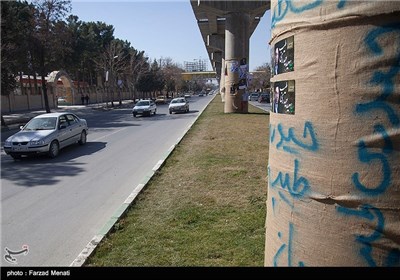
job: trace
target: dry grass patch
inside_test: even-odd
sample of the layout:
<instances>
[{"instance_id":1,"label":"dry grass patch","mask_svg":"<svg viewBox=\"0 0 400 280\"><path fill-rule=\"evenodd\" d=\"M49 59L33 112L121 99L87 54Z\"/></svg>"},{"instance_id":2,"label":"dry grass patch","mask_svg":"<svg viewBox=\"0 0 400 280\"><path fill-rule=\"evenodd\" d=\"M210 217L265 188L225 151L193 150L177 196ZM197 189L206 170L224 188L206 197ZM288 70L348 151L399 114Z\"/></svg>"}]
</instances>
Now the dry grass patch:
<instances>
[{"instance_id":1,"label":"dry grass patch","mask_svg":"<svg viewBox=\"0 0 400 280\"><path fill-rule=\"evenodd\" d=\"M267 187L268 136L269 116L259 109L249 106L249 114L224 114L221 99L217 95L168 159L162 168L141 193L126 215L118 224L118 228L103 241L86 265L91 266L262 266L264 261L265 221L266 210L265 206Z\"/></svg>"}]
</instances>

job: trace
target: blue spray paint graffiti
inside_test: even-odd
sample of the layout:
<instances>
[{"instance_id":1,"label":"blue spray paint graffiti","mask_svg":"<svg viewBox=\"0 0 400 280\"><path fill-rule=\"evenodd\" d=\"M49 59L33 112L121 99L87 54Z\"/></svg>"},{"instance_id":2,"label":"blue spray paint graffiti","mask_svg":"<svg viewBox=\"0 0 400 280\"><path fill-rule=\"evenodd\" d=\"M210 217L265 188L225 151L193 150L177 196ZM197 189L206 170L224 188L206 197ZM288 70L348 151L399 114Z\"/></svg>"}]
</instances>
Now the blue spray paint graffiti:
<instances>
[{"instance_id":1,"label":"blue spray paint graffiti","mask_svg":"<svg viewBox=\"0 0 400 280\"><path fill-rule=\"evenodd\" d=\"M387 103L381 100L376 100L369 103L362 104L358 104L356 107L356 112L359 113L365 113L369 112L373 110L380 110L385 112L388 116L388 118L393 125L398 126L399 126L400 122L399 116L397 115L395 110ZM380 96L383 97L383 96L384 95Z\"/></svg>"},{"instance_id":2,"label":"blue spray paint graffiti","mask_svg":"<svg viewBox=\"0 0 400 280\"><path fill-rule=\"evenodd\" d=\"M391 185L393 173L390 165L394 149L394 144L386 128L381 123L373 126L374 134L379 136L383 141L384 145L380 151L375 147L368 148L369 142L365 139L358 141L358 158L362 163L380 165L382 178L378 185L368 187L361 182L360 172L354 172L351 177L354 186L365 195L376 196L381 195L386 192ZM372 86L382 86L382 94L372 101L355 105L355 114L369 114L373 111L383 112L392 126L396 128L400 128L400 115L399 110L400 96L396 97L396 102L387 100L396 94L396 81L400 72L400 42L394 43L389 47L395 47L399 54L394 60L391 67L386 71L376 70L369 81ZM340 206L336 207L337 212L346 216L350 216L361 219L363 223L375 224L370 234L355 234L355 240L359 245L359 255L369 266L377 266L377 261L373 257L374 244L383 238L385 229L385 218L382 212L377 208L368 204L364 204L357 209L351 209ZM298 155L302 149L315 152L320 148L311 123L306 123L304 128L303 139L297 138L294 132L294 128L289 128L286 136L281 123L276 127L270 126L270 144L274 143L275 139L281 137L275 147L291 154ZM311 0L307 3L297 3L291 0L278 0L277 6L273 8L271 23L272 29L290 13L299 14L312 10L322 5L325 0ZM369 32L365 38L364 43L374 56L384 55L384 50L380 44L382 35L392 38L400 38L400 22L393 24L376 28ZM310 188L310 184L306 178L300 177L295 188L296 178L291 185L290 175L279 172L277 177L273 181L269 167L270 186L275 187L279 186L283 189L287 189L292 198L298 198L305 194ZM287 251L287 265L292 266L292 252L294 229L293 223L289 223L289 234L287 242L283 242L274 255L273 263L276 267ZM394 248L388 252L384 264L389 266L400 265L400 249ZM278 191L279 197L292 208L293 205L288 198L284 196L284 192ZM346 6L347 0L338 0L337 9L342 9ZM295 178L299 168L299 162L296 158L294 162ZM282 240L282 233L278 232L279 240ZM305 265L302 261L298 265Z\"/></svg>"},{"instance_id":3,"label":"blue spray paint graffiti","mask_svg":"<svg viewBox=\"0 0 400 280\"><path fill-rule=\"evenodd\" d=\"M338 2L337 7L339 9L342 9L345 5L347 1L348 0L339 0L339 4Z\"/></svg>"},{"instance_id":4,"label":"blue spray paint graffiti","mask_svg":"<svg viewBox=\"0 0 400 280\"><path fill-rule=\"evenodd\" d=\"M303 197L304 195L308 190L310 186L308 181L307 179L303 177L298 175L299 169L299 162L296 158L294 161L294 176L292 185L291 182L291 178L289 174L287 172L284 176L284 180L283 177L283 173L279 172L277 178L272 182L271 186L274 187L279 185L282 189L287 189L292 197L297 198Z\"/></svg>"},{"instance_id":5,"label":"blue spray paint graffiti","mask_svg":"<svg viewBox=\"0 0 400 280\"><path fill-rule=\"evenodd\" d=\"M276 201L274 196L273 198L272 196L271 201L273 213L275 216L275 205Z\"/></svg>"},{"instance_id":6,"label":"blue spray paint graffiti","mask_svg":"<svg viewBox=\"0 0 400 280\"><path fill-rule=\"evenodd\" d=\"M364 194L372 196L383 195L392 184L392 173L389 156L394 152L393 143L385 127L381 124L375 124L373 130L374 135L379 135L383 141L384 145L378 153L376 147L367 148L368 143L364 140L360 140L358 144L358 159L362 162L368 164L381 164L382 181L376 186L368 188L360 182L360 172L353 173L352 178L354 186ZM394 107L387 99L395 94L395 89L397 76L400 72L400 53L399 42L396 49L398 53L394 63L385 74L383 71L378 70L374 72L370 82L373 85L382 87L382 94L373 101L356 105L355 110L355 114L362 114L369 113L374 110L383 111L386 115L390 123L396 128L400 127L399 104ZM371 244L382 237L385 227L385 218L379 209L369 205L362 205L361 209L357 210L341 207L337 207L337 211L343 214L351 215L372 221L376 220L376 226L374 231L368 236L360 235L356 235L356 241L363 245L360 251L360 255L364 258L369 266L377 266L376 262L372 256L373 249ZM369 32L365 38L364 42L374 56L384 55L384 51L379 44L379 37L384 35L393 38L400 38L400 22L376 28ZM400 250L396 248L389 250L385 263L388 266L400 265Z\"/></svg>"},{"instance_id":7,"label":"blue spray paint graffiti","mask_svg":"<svg viewBox=\"0 0 400 280\"><path fill-rule=\"evenodd\" d=\"M388 267L396 266L400 266L400 250L398 249L392 249L389 253L388 257L387 257L385 265Z\"/></svg>"},{"instance_id":8,"label":"blue spray paint graffiti","mask_svg":"<svg viewBox=\"0 0 400 280\"><path fill-rule=\"evenodd\" d=\"M357 189L368 195L375 196L384 193L390 185L391 181L391 171L389 163L386 156L382 153L377 153L369 152L363 140L358 143L358 154L360 162L368 163L374 161L381 161L381 172L383 177L379 185L371 188L366 187L365 185L360 182L360 176L358 172L352 174L352 179L353 183Z\"/></svg>"},{"instance_id":9,"label":"blue spray paint graffiti","mask_svg":"<svg viewBox=\"0 0 400 280\"><path fill-rule=\"evenodd\" d=\"M308 3L304 4L304 1L299 4L298 2L291 0L278 0L277 6L274 9L272 14L271 25L271 29L275 28L276 24L285 18L289 11L296 14L300 14L306 11L308 11L320 6L323 4L324 0L317 0L311 1ZM339 0L337 6L338 10L344 8L345 4L346 4L347 0Z\"/></svg>"},{"instance_id":10,"label":"blue spray paint graffiti","mask_svg":"<svg viewBox=\"0 0 400 280\"><path fill-rule=\"evenodd\" d=\"M358 104L356 107L356 113L365 113L374 110L383 110L388 116L389 121L396 127L400 127L400 117L394 108L387 103L387 98L395 94L396 77L400 72L400 48L397 46L398 55L391 68L385 73L379 70L374 73L370 81L372 85L378 85L382 86L382 94L375 100L362 104ZM399 38L400 32L400 22L376 28L368 33L364 41L367 47L372 53L375 56L379 56L385 54L382 48L379 44L380 37L384 35L389 36L392 38ZM396 45L399 46L400 42Z\"/></svg>"},{"instance_id":11,"label":"blue spray paint graffiti","mask_svg":"<svg viewBox=\"0 0 400 280\"><path fill-rule=\"evenodd\" d=\"M295 127L290 127L286 130L280 122L276 127L270 126L270 146L277 140L276 148L292 154L299 155L301 151L307 151L316 152L319 148L319 144L312 124L310 121L306 121L301 136L296 135ZM299 159L295 158L294 161L293 175L279 170L275 178L268 166L269 182L269 187L277 189L280 200L287 204L292 208L294 208L293 199L300 199L306 195L310 188L310 184L308 179L299 175L300 165ZM282 244L275 254L273 260L274 266L278 265L279 260L283 258L285 251L287 254L287 265L291 267L293 262L292 259L292 243L294 232L294 227L292 223L289 223L289 232L288 241ZM274 215L278 202L275 197L271 197L271 201ZM300 261L298 263L299 266L304 266L304 262ZM279 239L282 240L282 236L281 232L278 232ZM290 197L286 196L289 192Z\"/></svg>"},{"instance_id":12,"label":"blue spray paint graffiti","mask_svg":"<svg viewBox=\"0 0 400 280\"><path fill-rule=\"evenodd\" d=\"M271 124L269 124L270 141L270 143L273 143L275 138L275 129L273 129Z\"/></svg>"},{"instance_id":13,"label":"blue spray paint graffiti","mask_svg":"<svg viewBox=\"0 0 400 280\"><path fill-rule=\"evenodd\" d=\"M372 164L379 161L381 165L381 172L383 177L381 181L377 186L369 187L360 182L360 176L359 172L355 172L352 176L354 186L365 194L373 196L379 195L385 192L392 182L392 173L388 156L393 152L393 143L385 128L381 123L374 126L374 134L380 134L384 142L384 146L381 153L373 152L368 152L374 148L368 149L366 141L360 140L358 144L358 157L361 162L368 164ZM355 114L360 114L369 113L373 110L379 110L385 112L390 123L395 127L400 127L399 107L394 107L387 101L389 97L396 94L395 89L396 78L400 71L400 48L397 47L398 54L396 59L396 63L385 73L379 70L373 73L373 76L370 81L372 85L377 85L382 87L382 94L373 101L356 105L355 110ZM384 51L379 44L379 38L384 35L387 36L400 38L400 22L376 28L368 33L364 40L367 47L374 56L384 55Z\"/></svg>"},{"instance_id":14,"label":"blue spray paint graffiti","mask_svg":"<svg viewBox=\"0 0 400 280\"><path fill-rule=\"evenodd\" d=\"M300 154L299 148L310 151L315 152L319 149L319 144L316 137L312 123L309 121L305 121L302 137L297 137L295 132L295 128L291 127L287 129L287 134L285 134L284 127L280 122L277 126L277 128L270 126L270 139L272 145L275 139L276 128L279 134L279 141L276 145L277 150L281 148L286 152L293 154Z\"/></svg>"},{"instance_id":15,"label":"blue spray paint graffiti","mask_svg":"<svg viewBox=\"0 0 400 280\"><path fill-rule=\"evenodd\" d=\"M293 258L293 240L295 232L293 223L289 223L289 225L288 238L287 243L283 243L279 248L273 258L273 264L276 268L278 265L279 260L283 258L283 255L286 249L287 257L287 266L292 266ZM278 237L281 241L282 239L282 233L278 231ZM303 261L299 261L298 264L300 266L305 266Z\"/></svg>"},{"instance_id":16,"label":"blue spray paint graffiti","mask_svg":"<svg viewBox=\"0 0 400 280\"><path fill-rule=\"evenodd\" d=\"M339 206L336 207L336 210L340 213L347 216L353 216L358 218L365 219L372 223L375 223L376 225L370 235L356 235L356 241L361 244L360 254L365 260L369 266L376 266L376 262L372 255L373 250L372 243L380 239L382 235L385 225L385 218L380 210L368 204L364 204L358 209L352 209ZM386 261L386 265L391 266L396 264L399 265L400 259L400 251L397 249L392 249L388 254Z\"/></svg>"},{"instance_id":17,"label":"blue spray paint graffiti","mask_svg":"<svg viewBox=\"0 0 400 280\"><path fill-rule=\"evenodd\" d=\"M400 127L400 117L396 111L398 108L394 108L387 102L387 98L395 94L396 77L400 72L400 48L397 46L398 55L391 68L385 73L379 70L374 73L370 81L372 85L382 86L382 94L374 100L363 104L358 104L356 107L356 113L367 113L373 110L381 110L386 113L390 122L396 127ZM379 38L384 35L395 38L399 38L400 32L400 22L388 25L377 28L368 33L364 41L367 47L372 53L375 56L379 56L385 54L382 48L379 44ZM399 46L400 42L396 45Z\"/></svg>"},{"instance_id":18,"label":"blue spray paint graffiti","mask_svg":"<svg viewBox=\"0 0 400 280\"><path fill-rule=\"evenodd\" d=\"M269 172L270 185L272 188L279 187L283 190L287 190L292 198L298 199L304 196L310 188L309 181L305 178L299 175L299 171L300 163L296 158L294 161L294 169L293 180L291 180L291 176L287 173L283 174L283 172L279 171L278 174L274 180L271 180L273 176L269 167L268 174ZM282 200L292 207L294 206L290 201L284 194L284 193L279 190L278 193Z\"/></svg>"}]
</instances>

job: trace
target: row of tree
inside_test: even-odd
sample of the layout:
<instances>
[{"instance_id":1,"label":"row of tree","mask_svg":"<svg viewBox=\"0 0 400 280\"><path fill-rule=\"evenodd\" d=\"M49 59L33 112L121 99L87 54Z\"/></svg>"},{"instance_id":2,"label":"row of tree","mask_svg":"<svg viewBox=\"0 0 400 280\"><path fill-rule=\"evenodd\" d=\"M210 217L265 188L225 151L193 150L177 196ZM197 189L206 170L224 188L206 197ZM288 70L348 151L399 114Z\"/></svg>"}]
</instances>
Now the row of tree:
<instances>
[{"instance_id":1,"label":"row of tree","mask_svg":"<svg viewBox=\"0 0 400 280\"><path fill-rule=\"evenodd\" d=\"M1 95L8 95L17 87L16 80L18 74L22 82L22 73L33 77L34 91L38 91L36 80L38 76L42 79L42 90L46 111L50 112L45 78L51 71L63 69L76 81L80 81L96 86L107 86L113 92L119 80L118 86L122 86L130 91L155 92L164 90L168 93L175 91L201 90L205 83L201 81L183 82L181 74L184 70L169 58L163 58L151 60L146 56L144 51L138 51L129 42L114 37L114 27L103 22L83 22L75 15L71 14L71 0L32 0L31 2L23 1L1 1ZM269 79L261 73L253 77L254 83L263 88ZM257 70L266 71L270 70L269 65L264 65Z\"/></svg>"},{"instance_id":2,"label":"row of tree","mask_svg":"<svg viewBox=\"0 0 400 280\"><path fill-rule=\"evenodd\" d=\"M73 80L86 82L90 85L115 87L120 79L119 85L134 91L153 92L164 90L168 92L179 90L186 90L190 86L180 78L183 70L169 58L150 61L144 51L140 51L131 46L130 42L115 38L114 33L114 27L103 22L83 22L75 15L70 14L71 0L34 0L29 3L25 1L1 1L1 28L2 32L1 49L1 95L9 95L16 88L16 76L24 74L33 76L35 88L37 92L36 82L37 76L41 76L46 111L50 112L45 77L52 71L62 69L69 73ZM195 83L191 88L197 87ZM198 87L202 86L197 82Z\"/></svg>"}]
</instances>

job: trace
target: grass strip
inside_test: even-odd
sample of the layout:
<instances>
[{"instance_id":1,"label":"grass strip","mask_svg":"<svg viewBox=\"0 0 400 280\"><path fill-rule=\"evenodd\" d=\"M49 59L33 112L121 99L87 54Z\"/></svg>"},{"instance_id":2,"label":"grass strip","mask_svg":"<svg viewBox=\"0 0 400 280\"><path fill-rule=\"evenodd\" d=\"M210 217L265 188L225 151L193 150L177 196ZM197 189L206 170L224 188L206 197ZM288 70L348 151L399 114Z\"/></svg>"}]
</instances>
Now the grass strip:
<instances>
[{"instance_id":1,"label":"grass strip","mask_svg":"<svg viewBox=\"0 0 400 280\"><path fill-rule=\"evenodd\" d=\"M263 266L264 260L265 228L266 207L269 123L269 115L256 107L249 106L249 114L225 114L221 98L217 95L168 158L163 166L148 183L122 218L116 223L112 232L104 238L91 256L86 262L84 266Z\"/></svg>"}]
</instances>

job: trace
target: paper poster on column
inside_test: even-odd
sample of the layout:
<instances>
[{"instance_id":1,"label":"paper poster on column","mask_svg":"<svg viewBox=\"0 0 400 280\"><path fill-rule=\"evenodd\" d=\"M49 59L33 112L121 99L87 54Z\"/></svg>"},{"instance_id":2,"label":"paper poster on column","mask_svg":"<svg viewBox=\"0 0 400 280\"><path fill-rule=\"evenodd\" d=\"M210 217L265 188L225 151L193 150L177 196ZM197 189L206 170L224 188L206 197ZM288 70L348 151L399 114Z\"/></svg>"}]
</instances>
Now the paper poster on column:
<instances>
[{"instance_id":1,"label":"paper poster on column","mask_svg":"<svg viewBox=\"0 0 400 280\"><path fill-rule=\"evenodd\" d=\"M246 89L247 87L247 83L248 69L247 60L246 58L242 58L240 61L239 72L239 89Z\"/></svg>"},{"instance_id":2,"label":"paper poster on column","mask_svg":"<svg viewBox=\"0 0 400 280\"><path fill-rule=\"evenodd\" d=\"M273 69L273 74L276 75L289 72L294 71L294 38L295 37L291 36L282 40L281 40L274 45L272 49L273 51L273 55L271 58Z\"/></svg>"},{"instance_id":3,"label":"paper poster on column","mask_svg":"<svg viewBox=\"0 0 400 280\"><path fill-rule=\"evenodd\" d=\"M271 83L271 87L273 91L272 100L272 111L276 113L285 114L295 114L295 80L290 80L288 81L278 81Z\"/></svg>"}]
</instances>

